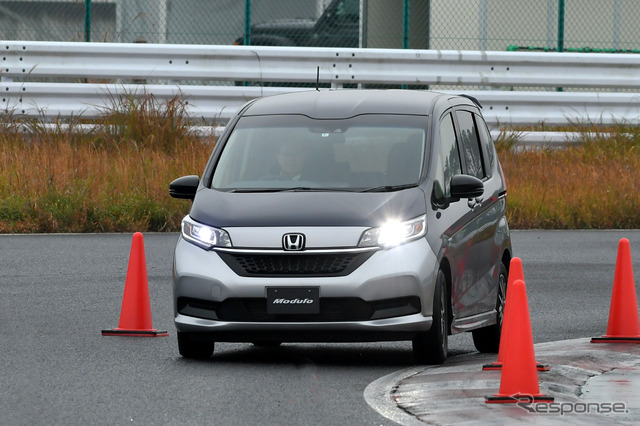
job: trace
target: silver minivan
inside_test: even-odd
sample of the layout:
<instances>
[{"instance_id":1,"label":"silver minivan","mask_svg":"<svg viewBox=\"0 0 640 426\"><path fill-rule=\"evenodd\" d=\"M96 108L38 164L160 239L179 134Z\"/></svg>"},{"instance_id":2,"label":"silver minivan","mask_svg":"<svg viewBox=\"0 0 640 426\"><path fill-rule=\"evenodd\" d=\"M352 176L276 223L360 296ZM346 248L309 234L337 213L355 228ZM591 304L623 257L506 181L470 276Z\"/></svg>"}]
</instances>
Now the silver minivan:
<instances>
[{"instance_id":1,"label":"silver minivan","mask_svg":"<svg viewBox=\"0 0 640 426\"><path fill-rule=\"evenodd\" d=\"M476 348L482 352L498 352L509 264L512 254L510 234L505 213L507 189L497 154L476 99L429 91L345 89L341 90L311 90L262 98L246 103L228 123L212 153L203 174L180 177L170 184L170 196L193 201L188 215L184 217L173 263L175 321L180 355L190 358L210 358L216 342L248 342L261 346L277 346L284 342L347 342L411 340L417 362L435 364L446 360L448 335L470 330Z\"/></svg>"}]
</instances>

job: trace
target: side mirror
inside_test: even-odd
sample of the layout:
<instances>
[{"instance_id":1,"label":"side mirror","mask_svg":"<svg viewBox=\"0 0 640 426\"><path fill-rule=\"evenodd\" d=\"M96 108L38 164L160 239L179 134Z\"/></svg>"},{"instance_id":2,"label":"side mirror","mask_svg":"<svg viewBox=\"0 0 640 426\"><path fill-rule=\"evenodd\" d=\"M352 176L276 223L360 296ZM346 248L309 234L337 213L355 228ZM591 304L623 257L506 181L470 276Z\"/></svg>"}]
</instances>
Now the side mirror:
<instances>
[{"instance_id":1,"label":"side mirror","mask_svg":"<svg viewBox=\"0 0 640 426\"><path fill-rule=\"evenodd\" d=\"M484 185L482 181L474 176L466 175L454 175L451 180L451 201L457 201L464 198L475 198L481 196L484 192Z\"/></svg>"},{"instance_id":2,"label":"side mirror","mask_svg":"<svg viewBox=\"0 0 640 426\"><path fill-rule=\"evenodd\" d=\"M169 186L169 193L171 197L179 199L187 199L194 200L196 192L199 185L199 177L196 175L190 175L178 178L171 182Z\"/></svg>"}]
</instances>

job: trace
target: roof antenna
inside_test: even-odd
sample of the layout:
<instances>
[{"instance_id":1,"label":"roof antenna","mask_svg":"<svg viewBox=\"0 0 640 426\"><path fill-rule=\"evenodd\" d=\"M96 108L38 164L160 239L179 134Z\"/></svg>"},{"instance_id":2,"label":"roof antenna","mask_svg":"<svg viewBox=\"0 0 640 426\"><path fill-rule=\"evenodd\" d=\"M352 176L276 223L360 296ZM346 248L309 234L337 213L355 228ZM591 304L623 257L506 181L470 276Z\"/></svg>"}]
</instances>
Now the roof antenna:
<instances>
[{"instance_id":1,"label":"roof antenna","mask_svg":"<svg viewBox=\"0 0 640 426\"><path fill-rule=\"evenodd\" d=\"M317 66L316 84L316 91L319 91L319 66Z\"/></svg>"}]
</instances>

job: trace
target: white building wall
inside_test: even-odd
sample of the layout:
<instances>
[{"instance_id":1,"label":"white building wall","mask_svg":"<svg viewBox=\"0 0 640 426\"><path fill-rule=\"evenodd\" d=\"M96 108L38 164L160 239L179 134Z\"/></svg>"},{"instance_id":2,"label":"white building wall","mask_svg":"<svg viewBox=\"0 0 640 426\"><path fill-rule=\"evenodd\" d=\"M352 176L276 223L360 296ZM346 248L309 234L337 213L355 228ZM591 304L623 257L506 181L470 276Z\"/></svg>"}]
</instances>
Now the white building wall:
<instances>
[{"instance_id":1,"label":"white building wall","mask_svg":"<svg viewBox=\"0 0 640 426\"><path fill-rule=\"evenodd\" d=\"M410 27L410 48L421 48L467 50L505 50L510 45L553 48L557 46L558 22L558 0L411 0ZM152 43L230 44L243 34L245 0L92 0L91 40L101 42L130 42L143 40ZM564 48L640 49L640 0L565 0ZM0 5L0 39L79 41L84 40L84 2L80 0L1 0ZM402 48L403 0L364 0L367 6L366 47ZM331 0L252 0L252 23L284 18L317 18Z\"/></svg>"}]
</instances>

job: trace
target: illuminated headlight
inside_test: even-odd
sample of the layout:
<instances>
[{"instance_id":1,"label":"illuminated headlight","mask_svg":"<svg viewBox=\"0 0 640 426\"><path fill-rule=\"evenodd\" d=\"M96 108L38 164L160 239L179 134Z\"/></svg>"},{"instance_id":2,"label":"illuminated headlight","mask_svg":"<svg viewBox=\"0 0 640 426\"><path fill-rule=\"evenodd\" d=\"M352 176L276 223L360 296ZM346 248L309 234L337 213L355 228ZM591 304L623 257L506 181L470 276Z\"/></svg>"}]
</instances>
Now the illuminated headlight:
<instances>
[{"instance_id":1,"label":"illuminated headlight","mask_svg":"<svg viewBox=\"0 0 640 426\"><path fill-rule=\"evenodd\" d=\"M182 221L181 229L183 238L192 243L206 249L210 249L214 247L232 247L230 238L227 232L222 229L208 226L194 221L189 216L185 216Z\"/></svg>"},{"instance_id":2,"label":"illuminated headlight","mask_svg":"<svg viewBox=\"0 0 640 426\"><path fill-rule=\"evenodd\" d=\"M396 246L420 238L425 235L426 229L426 214L417 218L403 222L389 222L380 227L369 229L363 233L359 243L359 247L367 247L378 246L387 248Z\"/></svg>"}]
</instances>

